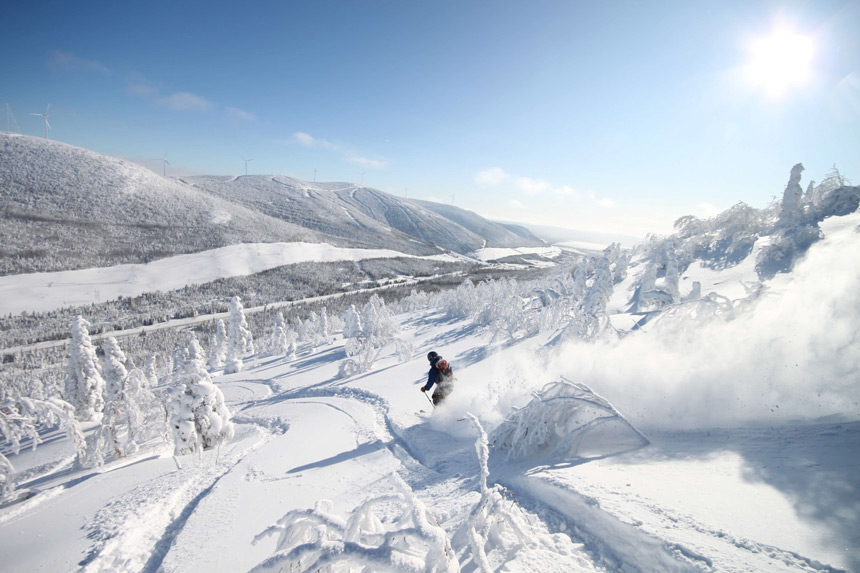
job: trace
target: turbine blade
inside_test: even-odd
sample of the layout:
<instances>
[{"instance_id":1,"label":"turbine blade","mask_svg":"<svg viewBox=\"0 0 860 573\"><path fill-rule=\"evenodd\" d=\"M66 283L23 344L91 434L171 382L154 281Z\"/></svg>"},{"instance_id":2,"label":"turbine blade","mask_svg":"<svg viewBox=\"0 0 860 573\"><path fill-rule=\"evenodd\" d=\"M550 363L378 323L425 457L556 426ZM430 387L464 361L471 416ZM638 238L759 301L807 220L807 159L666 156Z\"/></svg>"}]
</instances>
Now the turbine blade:
<instances>
[{"instance_id":1,"label":"turbine blade","mask_svg":"<svg viewBox=\"0 0 860 573\"><path fill-rule=\"evenodd\" d=\"M168 165L172 165L171 164L168 160L164 159L164 163Z\"/></svg>"},{"instance_id":2,"label":"turbine blade","mask_svg":"<svg viewBox=\"0 0 860 573\"><path fill-rule=\"evenodd\" d=\"M51 104L50 103L46 106L45 112L44 112L46 116L48 114L48 110L49 110Z\"/></svg>"},{"instance_id":3,"label":"turbine blade","mask_svg":"<svg viewBox=\"0 0 860 573\"><path fill-rule=\"evenodd\" d=\"M51 129L51 127L48 121L47 116L45 119L45 123L48 129Z\"/></svg>"},{"instance_id":4,"label":"turbine blade","mask_svg":"<svg viewBox=\"0 0 860 573\"><path fill-rule=\"evenodd\" d=\"M43 115L44 114L38 113L31 113L30 115L42 117Z\"/></svg>"}]
</instances>

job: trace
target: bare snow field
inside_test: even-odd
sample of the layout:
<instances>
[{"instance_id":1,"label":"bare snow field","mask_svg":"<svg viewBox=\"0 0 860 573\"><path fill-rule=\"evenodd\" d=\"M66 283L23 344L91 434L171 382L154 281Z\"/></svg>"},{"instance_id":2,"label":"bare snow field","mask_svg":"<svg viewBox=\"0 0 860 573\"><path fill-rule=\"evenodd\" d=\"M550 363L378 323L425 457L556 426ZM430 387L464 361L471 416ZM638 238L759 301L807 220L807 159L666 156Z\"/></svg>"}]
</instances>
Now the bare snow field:
<instances>
[{"instance_id":1,"label":"bare snow field","mask_svg":"<svg viewBox=\"0 0 860 573\"><path fill-rule=\"evenodd\" d=\"M222 278L247 275L286 265L305 262L357 261L375 258L413 257L402 253L384 249L358 249L337 247L323 243L256 243L234 245L192 254L175 256L144 264L128 264L98 268L0 277L0 313L43 312L70 306L80 306L125 297L134 297L148 292L176 290L189 285L206 283ZM457 255L431 255L423 258L434 260L453 260Z\"/></svg>"}]
</instances>

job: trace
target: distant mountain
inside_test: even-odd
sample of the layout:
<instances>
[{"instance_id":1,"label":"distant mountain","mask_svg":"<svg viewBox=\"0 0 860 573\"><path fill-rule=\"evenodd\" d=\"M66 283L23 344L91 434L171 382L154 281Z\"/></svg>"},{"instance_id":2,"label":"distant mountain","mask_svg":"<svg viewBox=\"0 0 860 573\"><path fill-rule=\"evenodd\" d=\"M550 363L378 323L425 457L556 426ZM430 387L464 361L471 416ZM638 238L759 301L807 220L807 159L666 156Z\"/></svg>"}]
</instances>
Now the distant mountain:
<instances>
[{"instance_id":1,"label":"distant mountain","mask_svg":"<svg viewBox=\"0 0 860 573\"><path fill-rule=\"evenodd\" d=\"M300 241L318 242L325 240L321 234L228 202L176 181L162 177L133 163L58 142L0 133L0 274L63 270L142 262L171 255L196 252L242 242Z\"/></svg>"},{"instance_id":2,"label":"distant mountain","mask_svg":"<svg viewBox=\"0 0 860 573\"><path fill-rule=\"evenodd\" d=\"M540 243L536 239L518 234L467 211L451 207L438 210L435 204L402 199L373 189L346 183L310 183L287 177L272 176L164 178L136 164L69 145L39 138L0 133L0 275L64 270L144 262L168 256L197 252L239 243L266 242L326 242L340 247L384 248L415 255L436 254L446 249L466 255L484 246L532 246Z\"/></svg>"},{"instance_id":3,"label":"distant mountain","mask_svg":"<svg viewBox=\"0 0 860 573\"><path fill-rule=\"evenodd\" d=\"M405 240L432 244L460 253L467 254L485 246L534 246L542 243L535 237L527 238L516 234L471 212L454 207L429 202L403 199L374 189L349 183L311 183L284 176L253 176L231 177L199 176L183 178L183 181L209 193L295 224L334 236L360 241L380 247L397 248L397 243Z\"/></svg>"},{"instance_id":4,"label":"distant mountain","mask_svg":"<svg viewBox=\"0 0 860 573\"><path fill-rule=\"evenodd\" d=\"M580 242L606 246L615 242L619 243L626 248L642 242L643 238L634 236L615 233L611 233L584 231L552 226L537 225L526 223L510 223L497 221L497 223L506 227L511 225L524 227L536 236L552 244L571 242Z\"/></svg>"},{"instance_id":5,"label":"distant mountain","mask_svg":"<svg viewBox=\"0 0 860 573\"><path fill-rule=\"evenodd\" d=\"M513 247L542 246L544 242L522 226L511 224L502 224L485 219L473 212L449 205L432 202L416 200L416 204L443 217L446 221L452 221L487 240L486 247Z\"/></svg>"}]
</instances>

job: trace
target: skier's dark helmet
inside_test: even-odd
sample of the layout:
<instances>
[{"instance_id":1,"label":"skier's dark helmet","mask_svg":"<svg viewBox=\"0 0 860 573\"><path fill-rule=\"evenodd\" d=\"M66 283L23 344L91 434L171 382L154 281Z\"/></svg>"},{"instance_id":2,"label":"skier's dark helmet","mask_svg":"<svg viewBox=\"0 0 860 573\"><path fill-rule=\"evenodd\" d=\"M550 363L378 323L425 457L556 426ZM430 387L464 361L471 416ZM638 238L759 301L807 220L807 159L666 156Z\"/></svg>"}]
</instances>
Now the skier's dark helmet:
<instances>
[{"instance_id":1,"label":"skier's dark helmet","mask_svg":"<svg viewBox=\"0 0 860 573\"><path fill-rule=\"evenodd\" d=\"M428 361L432 361L434 359L438 357L438 356L437 352L433 351L432 351L428 353L427 357Z\"/></svg>"}]
</instances>

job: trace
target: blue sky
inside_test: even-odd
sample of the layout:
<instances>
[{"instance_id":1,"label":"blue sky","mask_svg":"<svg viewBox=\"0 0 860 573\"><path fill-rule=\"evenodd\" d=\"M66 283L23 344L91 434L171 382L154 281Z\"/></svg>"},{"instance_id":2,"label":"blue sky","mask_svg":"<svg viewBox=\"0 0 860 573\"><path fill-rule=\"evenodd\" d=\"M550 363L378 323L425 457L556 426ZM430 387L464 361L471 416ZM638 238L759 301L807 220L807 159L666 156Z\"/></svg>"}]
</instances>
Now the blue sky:
<instances>
[{"instance_id":1,"label":"blue sky","mask_svg":"<svg viewBox=\"0 0 860 573\"><path fill-rule=\"evenodd\" d=\"M860 174L860 2L828 2L512 2L444 2L66 2L18 2L4 8L0 31L0 106L9 106L21 134L44 135L42 119L29 115L50 105L51 138L104 153L143 161L167 154L170 173L243 174L246 157L252 174L287 174L310 180L358 182L398 195L455 203L489 217L582 229L637 234L670 232L673 220L687 213L707 217L741 200L760 208L782 193L792 164L804 162L806 180L823 178L833 165L856 183ZM812 51L789 67L780 90L759 81L776 63L750 70L759 41L773 36L780 29L808 41ZM8 129L5 109L0 128Z\"/></svg>"}]
</instances>

